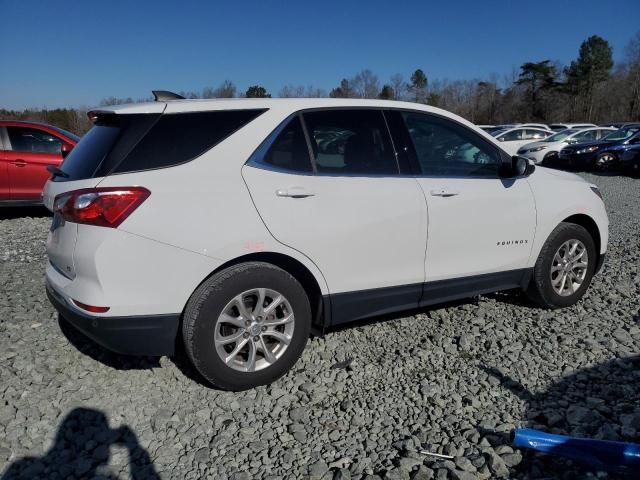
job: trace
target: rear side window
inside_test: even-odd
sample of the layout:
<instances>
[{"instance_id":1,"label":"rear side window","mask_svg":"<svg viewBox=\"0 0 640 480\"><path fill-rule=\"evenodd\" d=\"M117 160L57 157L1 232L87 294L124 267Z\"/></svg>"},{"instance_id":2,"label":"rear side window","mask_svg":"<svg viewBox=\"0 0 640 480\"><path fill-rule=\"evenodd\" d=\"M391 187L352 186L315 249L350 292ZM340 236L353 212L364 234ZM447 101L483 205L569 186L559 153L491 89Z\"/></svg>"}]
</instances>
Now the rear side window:
<instances>
[{"instance_id":1,"label":"rear side window","mask_svg":"<svg viewBox=\"0 0 640 480\"><path fill-rule=\"evenodd\" d=\"M203 154L265 111L256 109L199 112L162 115L156 114L109 115L99 118L95 125L75 147L60 167L69 177L55 176L54 181L77 180L105 176L114 173L122 173L169 167L190 161Z\"/></svg>"},{"instance_id":2,"label":"rear side window","mask_svg":"<svg viewBox=\"0 0 640 480\"><path fill-rule=\"evenodd\" d=\"M8 126L7 130L12 150L20 152L36 153L61 154L62 141L57 137L42 130L32 128L16 127Z\"/></svg>"},{"instance_id":3,"label":"rear side window","mask_svg":"<svg viewBox=\"0 0 640 480\"><path fill-rule=\"evenodd\" d=\"M119 165L114 168L113 173L121 173L160 168L181 164L196 158L260 115L265 110L229 110L225 111L215 111L172 114L162 115L152 128Z\"/></svg>"},{"instance_id":4,"label":"rear side window","mask_svg":"<svg viewBox=\"0 0 640 480\"><path fill-rule=\"evenodd\" d=\"M390 175L399 174L398 165L395 157L382 111L376 110L343 110L339 109L304 113L303 118L308 131L316 168L318 173L369 175Z\"/></svg>"},{"instance_id":5,"label":"rear side window","mask_svg":"<svg viewBox=\"0 0 640 480\"><path fill-rule=\"evenodd\" d=\"M308 173L312 171L312 167L309 155L309 151L300 119L297 115L277 137L263 158L262 162L277 168L294 172L301 172Z\"/></svg>"}]
</instances>

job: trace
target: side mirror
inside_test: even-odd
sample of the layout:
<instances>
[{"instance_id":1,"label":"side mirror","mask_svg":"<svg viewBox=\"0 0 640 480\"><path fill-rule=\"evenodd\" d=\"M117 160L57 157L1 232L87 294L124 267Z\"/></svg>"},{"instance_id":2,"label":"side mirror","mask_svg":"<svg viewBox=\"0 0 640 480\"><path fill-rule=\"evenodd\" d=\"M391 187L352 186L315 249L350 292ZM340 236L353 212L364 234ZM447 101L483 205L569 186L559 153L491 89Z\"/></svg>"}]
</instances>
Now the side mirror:
<instances>
[{"instance_id":1,"label":"side mirror","mask_svg":"<svg viewBox=\"0 0 640 480\"><path fill-rule=\"evenodd\" d=\"M504 142L505 140L505 138L503 137L499 137L497 140L501 142Z\"/></svg>"},{"instance_id":2,"label":"side mirror","mask_svg":"<svg viewBox=\"0 0 640 480\"><path fill-rule=\"evenodd\" d=\"M63 143L61 146L61 153L63 160L71 152L74 146L71 144L67 143Z\"/></svg>"},{"instance_id":3,"label":"side mirror","mask_svg":"<svg viewBox=\"0 0 640 480\"><path fill-rule=\"evenodd\" d=\"M511 164L506 164L502 171L502 176L507 178L514 177L526 177L532 174L535 170L535 164L529 161L526 157L516 156L511 157Z\"/></svg>"},{"instance_id":4,"label":"side mirror","mask_svg":"<svg viewBox=\"0 0 640 480\"><path fill-rule=\"evenodd\" d=\"M535 170L535 164L524 157L518 156L517 155L512 157L512 170L514 176L528 176L532 174Z\"/></svg>"}]
</instances>

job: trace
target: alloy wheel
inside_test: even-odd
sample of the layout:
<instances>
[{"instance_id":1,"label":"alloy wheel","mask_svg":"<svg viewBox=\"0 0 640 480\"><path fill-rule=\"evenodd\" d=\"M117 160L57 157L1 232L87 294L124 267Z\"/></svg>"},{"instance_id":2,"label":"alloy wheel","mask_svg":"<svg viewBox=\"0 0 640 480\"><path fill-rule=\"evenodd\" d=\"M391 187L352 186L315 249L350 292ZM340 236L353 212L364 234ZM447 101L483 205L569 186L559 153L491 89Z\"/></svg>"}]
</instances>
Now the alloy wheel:
<instances>
[{"instance_id":1,"label":"alloy wheel","mask_svg":"<svg viewBox=\"0 0 640 480\"><path fill-rule=\"evenodd\" d=\"M556 252L553 258L550 274L552 287L560 296L569 296L575 293L582 285L586 277L589 259L586 247L580 240L572 239L563 243Z\"/></svg>"},{"instance_id":2,"label":"alloy wheel","mask_svg":"<svg viewBox=\"0 0 640 480\"><path fill-rule=\"evenodd\" d=\"M291 305L285 296L275 290L264 288L255 288L241 293L228 302L216 321L214 339L217 354L226 365L235 370L245 372L259 371L272 365L284 354L292 340L295 326L295 317Z\"/></svg>"}]
</instances>

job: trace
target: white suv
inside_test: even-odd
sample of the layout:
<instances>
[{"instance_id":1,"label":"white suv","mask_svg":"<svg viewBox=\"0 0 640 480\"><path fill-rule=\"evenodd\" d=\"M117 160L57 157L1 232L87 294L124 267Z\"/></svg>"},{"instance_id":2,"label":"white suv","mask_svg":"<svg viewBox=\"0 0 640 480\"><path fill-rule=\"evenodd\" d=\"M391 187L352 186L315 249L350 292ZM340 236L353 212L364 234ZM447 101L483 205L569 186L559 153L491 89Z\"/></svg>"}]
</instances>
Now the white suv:
<instances>
[{"instance_id":1,"label":"white suv","mask_svg":"<svg viewBox=\"0 0 640 480\"><path fill-rule=\"evenodd\" d=\"M223 99L217 100L171 100L105 108L89 113L95 124L46 184L44 203L55 212L48 240L47 293L62 317L106 348L125 354L173 355L177 342L183 342L194 365L209 382L225 389L243 389L271 382L289 370L302 353L310 333L350 321L501 290L521 288L542 307L569 307L581 298L605 256L609 222L597 188L576 175L534 167L521 157L511 158L491 136L459 117L429 106L391 101L328 99Z\"/></svg>"}]
</instances>

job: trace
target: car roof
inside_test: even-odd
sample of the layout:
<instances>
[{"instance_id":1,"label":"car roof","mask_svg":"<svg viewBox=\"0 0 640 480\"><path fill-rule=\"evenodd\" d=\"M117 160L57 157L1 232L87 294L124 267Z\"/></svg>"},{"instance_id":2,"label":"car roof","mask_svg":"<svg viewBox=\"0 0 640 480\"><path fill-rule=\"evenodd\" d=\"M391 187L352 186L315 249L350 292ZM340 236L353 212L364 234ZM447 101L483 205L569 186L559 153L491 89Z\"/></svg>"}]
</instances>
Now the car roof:
<instances>
[{"instance_id":1,"label":"car roof","mask_svg":"<svg viewBox=\"0 0 640 480\"><path fill-rule=\"evenodd\" d=\"M170 113L216 110L255 109L272 109L270 108L296 110L318 108L352 107L389 108L419 110L436 113L440 115L455 116L454 114L438 108L416 103L386 100L367 99L314 98L217 98L215 99L195 99L173 100L165 102L150 102L97 107L91 111L110 112L121 114L126 113L157 113L161 112Z\"/></svg>"}]
</instances>

